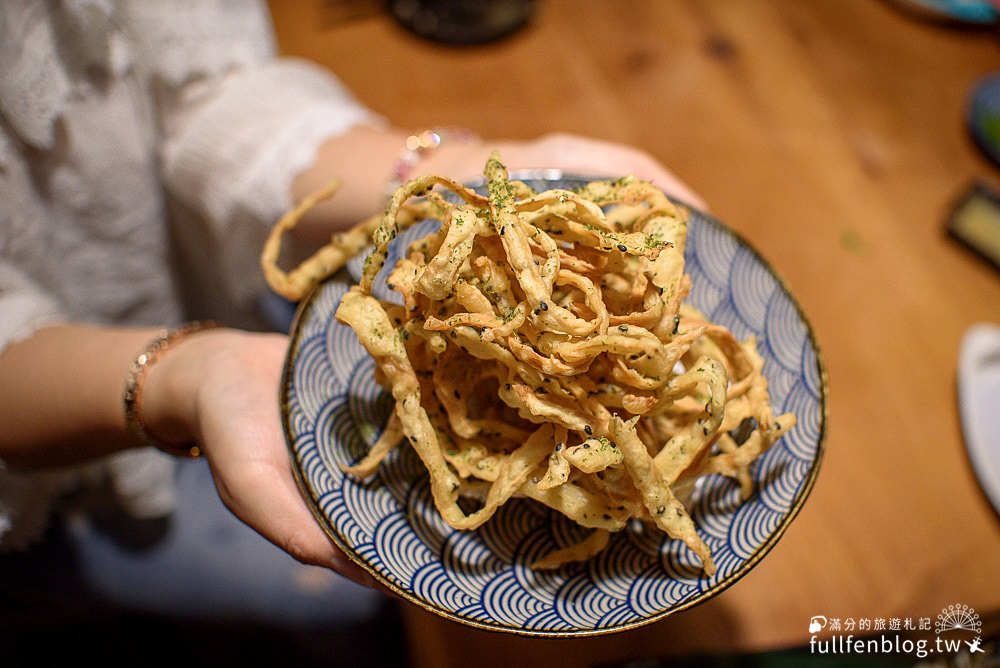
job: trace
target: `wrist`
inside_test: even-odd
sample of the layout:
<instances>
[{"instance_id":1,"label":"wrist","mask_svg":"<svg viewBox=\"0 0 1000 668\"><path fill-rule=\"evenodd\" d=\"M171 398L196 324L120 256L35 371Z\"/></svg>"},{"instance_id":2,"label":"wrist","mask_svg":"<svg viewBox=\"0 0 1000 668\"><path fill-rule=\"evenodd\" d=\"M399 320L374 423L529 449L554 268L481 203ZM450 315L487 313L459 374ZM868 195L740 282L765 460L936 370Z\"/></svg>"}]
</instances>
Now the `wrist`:
<instances>
[{"instance_id":1,"label":"wrist","mask_svg":"<svg viewBox=\"0 0 1000 668\"><path fill-rule=\"evenodd\" d=\"M331 179L339 179L340 187L334 196L311 209L295 227L293 235L301 240L327 242L332 231L345 228L382 211L386 203L386 192L411 177L432 173L463 179L480 175L487 153L478 137L470 131L462 129L446 129L409 133L398 128L381 128L360 124L343 134L328 140L318 148L315 163L293 181L292 197L296 202L326 186ZM482 156L482 160L470 160L471 155Z\"/></svg>"},{"instance_id":2,"label":"wrist","mask_svg":"<svg viewBox=\"0 0 1000 668\"><path fill-rule=\"evenodd\" d=\"M147 345L130 366L124 395L127 426L136 439L172 454L198 456L200 439L197 417L197 403L200 381L211 355L207 353L216 338L224 334L214 323L192 323L182 327L161 333Z\"/></svg>"},{"instance_id":3,"label":"wrist","mask_svg":"<svg viewBox=\"0 0 1000 668\"><path fill-rule=\"evenodd\" d=\"M456 173L455 170L439 169L445 165L469 165L467 157L470 152L479 152L482 143L479 137L470 130L463 128L442 128L428 129L408 135L400 148L397 159L394 163L385 184L384 193L387 202L397 189L408 180L419 175L436 174L462 180L474 176L474 173Z\"/></svg>"},{"instance_id":4,"label":"wrist","mask_svg":"<svg viewBox=\"0 0 1000 668\"><path fill-rule=\"evenodd\" d=\"M327 242L332 231L346 228L379 212L384 206L383 187L400 147L405 142L406 132L393 128L379 128L359 123L344 134L329 139L318 148L313 165L296 177L292 185L292 199L298 202L327 185L333 179L339 180L339 188L332 198L322 202L305 214L292 233L296 238L311 242Z\"/></svg>"}]
</instances>

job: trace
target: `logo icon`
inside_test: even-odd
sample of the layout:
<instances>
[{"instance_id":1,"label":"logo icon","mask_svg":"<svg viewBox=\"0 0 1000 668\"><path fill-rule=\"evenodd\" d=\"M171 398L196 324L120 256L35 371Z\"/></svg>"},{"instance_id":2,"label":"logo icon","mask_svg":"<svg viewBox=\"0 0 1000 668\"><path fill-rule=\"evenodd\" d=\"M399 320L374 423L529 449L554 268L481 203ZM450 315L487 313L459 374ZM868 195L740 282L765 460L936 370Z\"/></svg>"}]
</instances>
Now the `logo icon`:
<instances>
[{"instance_id":1,"label":"logo icon","mask_svg":"<svg viewBox=\"0 0 1000 668\"><path fill-rule=\"evenodd\" d=\"M826 617L822 615L816 615L811 618L808 630L810 634L815 634L827 626L828 621Z\"/></svg>"},{"instance_id":2,"label":"logo icon","mask_svg":"<svg viewBox=\"0 0 1000 668\"><path fill-rule=\"evenodd\" d=\"M986 653L981 647L981 638L977 636L973 641L964 641L969 648L970 653Z\"/></svg>"},{"instance_id":3,"label":"logo icon","mask_svg":"<svg viewBox=\"0 0 1000 668\"><path fill-rule=\"evenodd\" d=\"M936 634L958 630L969 631L976 633L980 633L982 624L979 614L972 608L966 605L953 604L944 608L937 618L935 630Z\"/></svg>"}]
</instances>

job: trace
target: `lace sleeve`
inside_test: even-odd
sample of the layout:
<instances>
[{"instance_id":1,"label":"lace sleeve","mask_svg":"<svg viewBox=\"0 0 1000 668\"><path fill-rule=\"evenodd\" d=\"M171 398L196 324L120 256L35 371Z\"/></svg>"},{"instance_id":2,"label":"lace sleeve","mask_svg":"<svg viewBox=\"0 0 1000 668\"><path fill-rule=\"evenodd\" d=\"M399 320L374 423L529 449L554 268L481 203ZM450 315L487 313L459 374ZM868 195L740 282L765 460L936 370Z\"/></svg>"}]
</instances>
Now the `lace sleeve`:
<instances>
[{"instance_id":1,"label":"lace sleeve","mask_svg":"<svg viewBox=\"0 0 1000 668\"><path fill-rule=\"evenodd\" d=\"M354 125L365 121L377 122L377 116L365 108L331 74L308 62L294 59L280 59L232 72L214 84L211 94L199 96L196 109L182 114L183 120L168 137L163 152L166 179L171 192L188 206L205 215L218 227L227 226L238 209L268 224L290 205L291 184L295 175L310 164L322 140L344 132Z\"/></svg>"},{"instance_id":2,"label":"lace sleeve","mask_svg":"<svg viewBox=\"0 0 1000 668\"><path fill-rule=\"evenodd\" d=\"M256 261L269 226L291 205L291 185L296 175L311 164L321 143L360 123L382 124L383 120L360 103L333 74L307 61L276 57L266 5L258 3L225 3L226 11L219 11L215 0L186 4L185 11L199 14L187 17L182 28L197 23L198 31L175 30L178 11L160 21L144 21L139 39L150 46L136 50L161 84L157 94L163 138L161 150L162 171L170 197L185 218L178 237L188 274L207 273L192 280L202 286L197 299L211 302L205 312L240 325L240 314L256 308L266 290ZM146 12L169 3L134 2Z\"/></svg>"},{"instance_id":3,"label":"lace sleeve","mask_svg":"<svg viewBox=\"0 0 1000 668\"><path fill-rule=\"evenodd\" d=\"M27 472L12 470L0 460L0 551L25 548L40 539L49 521L56 499L64 492L95 476L110 476L116 496L124 509L136 516L159 516L171 511L174 501L171 473L175 464L167 457L149 448L120 453L88 465ZM58 300L29 274L32 264L44 250L50 230L38 223L46 218L38 200L33 196L27 164L0 127L0 235L0 373L3 369L3 354L9 346L28 338L41 328L69 320ZM0 406L0 424L4 424L4 413L10 406Z\"/></svg>"},{"instance_id":4,"label":"lace sleeve","mask_svg":"<svg viewBox=\"0 0 1000 668\"><path fill-rule=\"evenodd\" d=\"M2 353L11 344L28 337L39 328L56 322L61 318L57 303L18 269L12 257L19 245L31 243L20 235L30 233L8 219L11 208L4 206L7 217L0 212L0 369L2 369ZM53 501L71 475L60 472L18 474L11 471L0 461L0 550L23 548L39 538L46 526ZM0 171L0 200L8 203L15 202L7 175L10 169ZM5 161L10 168L10 158L7 154Z\"/></svg>"}]
</instances>

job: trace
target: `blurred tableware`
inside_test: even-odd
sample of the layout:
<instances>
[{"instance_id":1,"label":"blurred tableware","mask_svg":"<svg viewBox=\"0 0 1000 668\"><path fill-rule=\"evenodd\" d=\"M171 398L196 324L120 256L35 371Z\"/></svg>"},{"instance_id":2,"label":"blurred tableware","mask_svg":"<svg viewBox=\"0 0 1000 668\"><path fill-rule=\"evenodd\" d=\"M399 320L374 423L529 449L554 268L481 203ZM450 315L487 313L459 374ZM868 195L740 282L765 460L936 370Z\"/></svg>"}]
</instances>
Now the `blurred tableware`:
<instances>
[{"instance_id":1,"label":"blurred tableware","mask_svg":"<svg viewBox=\"0 0 1000 668\"><path fill-rule=\"evenodd\" d=\"M526 25L534 13L535 0L389 0L388 7L391 14L406 28L419 36L436 41L453 44L476 44L490 42L511 34Z\"/></svg>"},{"instance_id":2,"label":"blurred tableware","mask_svg":"<svg viewBox=\"0 0 1000 668\"><path fill-rule=\"evenodd\" d=\"M967 106L967 126L971 135L978 146L991 160L1000 165L1000 73L994 73L981 78L972 85Z\"/></svg>"},{"instance_id":3,"label":"blurred tableware","mask_svg":"<svg viewBox=\"0 0 1000 668\"><path fill-rule=\"evenodd\" d=\"M998 11L995 3L985 0L890 0L896 5L918 16L946 23L979 26L992 25L998 21Z\"/></svg>"},{"instance_id":4,"label":"blurred tableware","mask_svg":"<svg viewBox=\"0 0 1000 668\"><path fill-rule=\"evenodd\" d=\"M980 484L996 511L1000 514L1000 326L991 324L978 324L969 328L963 338L960 351L958 385L960 413L967 451Z\"/></svg>"}]
</instances>

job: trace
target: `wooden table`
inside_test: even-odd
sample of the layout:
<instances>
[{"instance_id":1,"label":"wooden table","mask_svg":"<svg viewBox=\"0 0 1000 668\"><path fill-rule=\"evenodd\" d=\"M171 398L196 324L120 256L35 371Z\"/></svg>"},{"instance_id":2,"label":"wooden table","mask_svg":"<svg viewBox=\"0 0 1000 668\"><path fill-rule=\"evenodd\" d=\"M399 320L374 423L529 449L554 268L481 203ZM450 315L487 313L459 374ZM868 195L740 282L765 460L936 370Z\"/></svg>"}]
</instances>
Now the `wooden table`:
<instances>
[{"instance_id":1,"label":"wooden table","mask_svg":"<svg viewBox=\"0 0 1000 668\"><path fill-rule=\"evenodd\" d=\"M1000 611L1000 521L978 486L965 452L956 403L956 360L963 332L976 321L1000 321L1000 274L945 237L942 224L952 202L975 179L1000 182L1000 171L980 155L964 130L963 113L972 81L1000 68L997 35L918 21L879 0L624 2L541 0L533 24L512 38L489 46L448 49L406 34L376 3L272 0L280 49L330 66L364 102L404 128L463 125L487 137L528 138L551 130L574 132L639 145L673 169L708 201L714 212L754 244L786 278L815 327L830 378L828 450L817 485L801 514L771 554L737 585L698 608L636 631L581 641L541 641L470 630L407 607L415 665L458 666L475 650L476 666L572 665L701 651L747 651L806 644L809 617L934 618L948 604L972 605L985 618Z\"/></svg>"}]
</instances>

